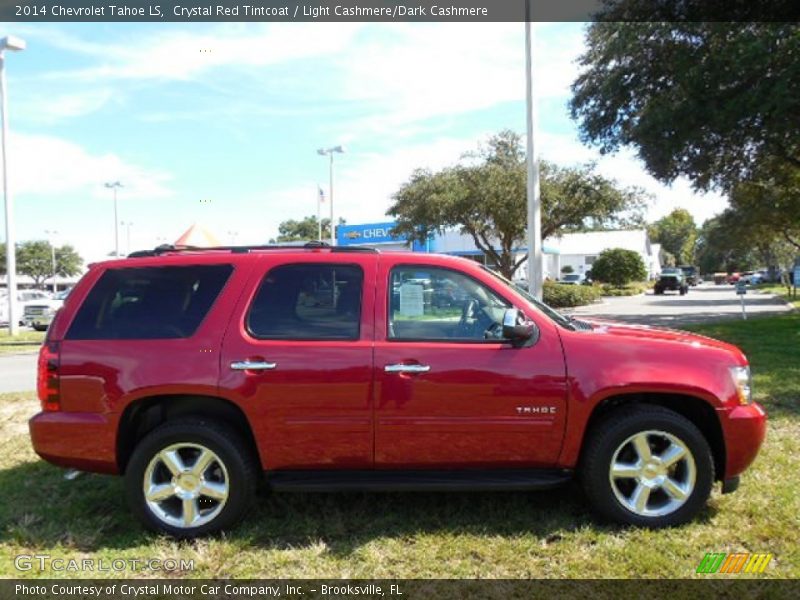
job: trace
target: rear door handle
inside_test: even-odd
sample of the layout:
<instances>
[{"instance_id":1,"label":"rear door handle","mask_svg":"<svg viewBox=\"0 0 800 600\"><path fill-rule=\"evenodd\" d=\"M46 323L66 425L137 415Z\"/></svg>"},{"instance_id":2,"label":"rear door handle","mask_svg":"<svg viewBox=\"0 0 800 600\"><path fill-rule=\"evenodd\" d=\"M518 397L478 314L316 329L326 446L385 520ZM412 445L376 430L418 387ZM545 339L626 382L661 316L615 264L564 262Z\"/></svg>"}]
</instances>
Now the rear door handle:
<instances>
[{"instance_id":1,"label":"rear door handle","mask_svg":"<svg viewBox=\"0 0 800 600\"><path fill-rule=\"evenodd\" d=\"M431 368L429 365L413 364L405 364L401 363L399 364L391 364L384 367L385 372L390 373L422 373L429 372Z\"/></svg>"},{"instance_id":2,"label":"rear door handle","mask_svg":"<svg viewBox=\"0 0 800 600\"><path fill-rule=\"evenodd\" d=\"M271 370L277 368L277 363L273 362L259 361L246 361L235 361L231 363L230 368L233 370Z\"/></svg>"}]
</instances>

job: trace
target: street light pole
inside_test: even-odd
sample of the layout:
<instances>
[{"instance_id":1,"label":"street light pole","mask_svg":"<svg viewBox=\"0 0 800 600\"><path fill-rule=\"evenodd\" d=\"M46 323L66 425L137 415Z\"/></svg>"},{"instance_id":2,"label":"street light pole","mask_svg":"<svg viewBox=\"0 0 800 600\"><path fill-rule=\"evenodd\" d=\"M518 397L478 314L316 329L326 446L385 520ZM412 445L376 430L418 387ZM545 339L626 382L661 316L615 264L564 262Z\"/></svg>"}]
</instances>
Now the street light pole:
<instances>
[{"instance_id":1,"label":"street light pole","mask_svg":"<svg viewBox=\"0 0 800 600\"><path fill-rule=\"evenodd\" d=\"M334 156L333 152L328 153L330 157L329 168L329 195L330 207L329 205L330 213L330 244L333 248L336 242L335 237L334 214L333 210L334 194Z\"/></svg>"},{"instance_id":2,"label":"street light pole","mask_svg":"<svg viewBox=\"0 0 800 600\"><path fill-rule=\"evenodd\" d=\"M329 191L330 213L330 245L335 247L336 243L335 236L334 213L333 205L334 201L334 153L345 153L345 148L341 145L325 149L318 149L317 153L322 156L329 155Z\"/></svg>"},{"instance_id":3,"label":"street light pole","mask_svg":"<svg viewBox=\"0 0 800 600\"><path fill-rule=\"evenodd\" d=\"M527 153L527 214L528 236L528 286L530 294L541 300L543 291L541 222L540 188L539 175L539 162L534 145L537 121L536 106L533 95L533 31L531 19L531 9L530 0L526 0L525 7L526 88Z\"/></svg>"},{"instance_id":4,"label":"street light pole","mask_svg":"<svg viewBox=\"0 0 800 600\"><path fill-rule=\"evenodd\" d=\"M57 284L56 279L57 275L56 268L56 260L54 240L54 236L60 232L53 230L45 230L44 232L48 237L49 244L51 249L51 260L53 279L53 293L55 294L57 291Z\"/></svg>"},{"instance_id":5,"label":"street light pole","mask_svg":"<svg viewBox=\"0 0 800 600\"><path fill-rule=\"evenodd\" d=\"M318 240L321 244L322 240L322 233L321 210L322 210L321 206L323 199L323 195L322 188L317 183L317 210L318 232Z\"/></svg>"},{"instance_id":6,"label":"street light pole","mask_svg":"<svg viewBox=\"0 0 800 600\"><path fill-rule=\"evenodd\" d=\"M126 227L126 254L129 254L131 252L130 245L130 227L134 224L129 221L123 221L119 224Z\"/></svg>"},{"instance_id":7,"label":"street light pole","mask_svg":"<svg viewBox=\"0 0 800 600\"><path fill-rule=\"evenodd\" d=\"M11 36L0 39L0 117L2 121L2 131L0 145L2 156L3 186L4 203L5 207L6 261L8 297L9 336L16 336L19 332L19 319L17 315L17 293L15 239L13 221L13 201L10 190L7 163L8 114L5 64L6 50L21 51L25 49L26 43L21 39Z\"/></svg>"},{"instance_id":8,"label":"street light pole","mask_svg":"<svg viewBox=\"0 0 800 600\"><path fill-rule=\"evenodd\" d=\"M117 189L124 186L118 181L111 183L105 183L105 187L113 190L114 210L115 234L115 257L118 258L120 254L119 243L119 227L118 212Z\"/></svg>"}]
</instances>

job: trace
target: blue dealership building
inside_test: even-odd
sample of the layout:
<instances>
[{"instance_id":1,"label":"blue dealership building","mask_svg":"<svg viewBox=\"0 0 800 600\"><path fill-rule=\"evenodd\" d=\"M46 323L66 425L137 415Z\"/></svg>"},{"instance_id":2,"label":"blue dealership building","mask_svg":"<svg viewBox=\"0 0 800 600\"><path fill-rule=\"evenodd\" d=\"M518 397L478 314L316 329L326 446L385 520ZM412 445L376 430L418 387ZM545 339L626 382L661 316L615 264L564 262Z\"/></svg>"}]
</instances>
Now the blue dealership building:
<instances>
[{"instance_id":1,"label":"blue dealership building","mask_svg":"<svg viewBox=\"0 0 800 600\"><path fill-rule=\"evenodd\" d=\"M337 227L337 246L366 246L386 250L416 252L441 253L465 257L490 266L491 262L481 249L476 247L472 238L457 231L449 231L431 236L425 243L416 242L410 243L407 236L392 234L396 222L381 222L364 224L342 225ZM543 245L545 273L558 273L558 248ZM527 253L527 248L519 248L514 251L522 256ZM525 278L524 269L520 269L518 277Z\"/></svg>"}]
</instances>

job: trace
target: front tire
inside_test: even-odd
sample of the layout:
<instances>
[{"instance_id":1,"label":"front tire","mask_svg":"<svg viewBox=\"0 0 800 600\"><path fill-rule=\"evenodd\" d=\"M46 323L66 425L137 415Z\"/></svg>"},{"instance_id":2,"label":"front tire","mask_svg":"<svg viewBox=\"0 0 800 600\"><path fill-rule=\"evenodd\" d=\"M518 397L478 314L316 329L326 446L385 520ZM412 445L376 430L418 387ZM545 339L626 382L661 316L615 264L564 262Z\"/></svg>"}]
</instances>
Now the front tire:
<instances>
[{"instance_id":1,"label":"front tire","mask_svg":"<svg viewBox=\"0 0 800 600\"><path fill-rule=\"evenodd\" d=\"M618 409L595 426L590 433L584 449L580 475L583 488L593 508L602 516L617 523L655 528L674 526L690 521L704 506L709 496L714 479L714 466L709 445L703 435L694 424L679 414L657 406L637 405Z\"/></svg>"},{"instance_id":2,"label":"front tire","mask_svg":"<svg viewBox=\"0 0 800 600\"><path fill-rule=\"evenodd\" d=\"M200 418L192 418L166 422L147 434L136 447L125 472L127 495L133 512L147 528L179 538L192 538L231 528L241 519L253 499L259 471L255 459L237 432L227 426Z\"/></svg>"}]
</instances>

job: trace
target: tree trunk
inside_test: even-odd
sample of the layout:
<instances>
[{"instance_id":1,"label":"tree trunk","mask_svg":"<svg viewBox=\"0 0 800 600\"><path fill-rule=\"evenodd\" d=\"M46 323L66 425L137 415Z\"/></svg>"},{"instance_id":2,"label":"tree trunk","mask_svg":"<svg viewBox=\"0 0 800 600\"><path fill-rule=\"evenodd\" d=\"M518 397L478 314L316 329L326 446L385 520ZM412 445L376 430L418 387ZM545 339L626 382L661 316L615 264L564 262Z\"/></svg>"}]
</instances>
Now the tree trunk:
<instances>
[{"instance_id":1,"label":"tree trunk","mask_svg":"<svg viewBox=\"0 0 800 600\"><path fill-rule=\"evenodd\" d=\"M508 279L511 280L516 270L516 268L506 260L506 256L504 254L503 259L503 263L500 265L498 265L498 269L503 276Z\"/></svg>"}]
</instances>

